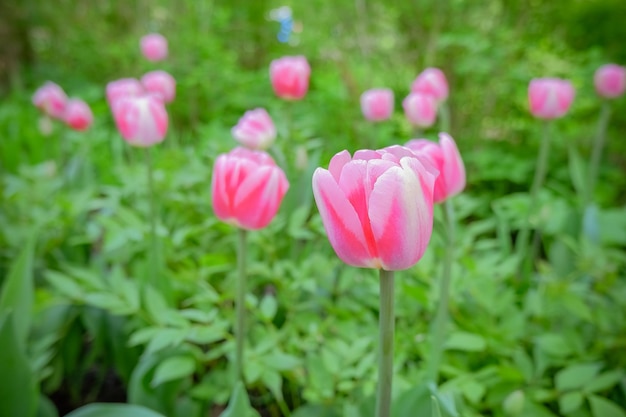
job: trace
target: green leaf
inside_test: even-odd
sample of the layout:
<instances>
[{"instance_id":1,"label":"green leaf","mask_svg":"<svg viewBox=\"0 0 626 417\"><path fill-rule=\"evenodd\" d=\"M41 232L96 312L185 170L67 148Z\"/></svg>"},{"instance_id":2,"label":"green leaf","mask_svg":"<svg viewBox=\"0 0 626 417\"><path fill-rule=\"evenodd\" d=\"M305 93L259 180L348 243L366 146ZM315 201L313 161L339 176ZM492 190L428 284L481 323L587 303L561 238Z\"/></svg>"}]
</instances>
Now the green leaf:
<instances>
[{"instance_id":1,"label":"green leaf","mask_svg":"<svg viewBox=\"0 0 626 417\"><path fill-rule=\"evenodd\" d=\"M596 376L603 365L596 363L587 363L585 364L577 364L571 365L557 373L555 377L555 385L558 390L564 391L581 388L583 387L585 383L589 381Z\"/></svg>"},{"instance_id":2,"label":"green leaf","mask_svg":"<svg viewBox=\"0 0 626 417\"><path fill-rule=\"evenodd\" d=\"M626 411L622 408L613 402L601 397L594 395L588 397L593 417L626 417Z\"/></svg>"},{"instance_id":3,"label":"green leaf","mask_svg":"<svg viewBox=\"0 0 626 417\"><path fill-rule=\"evenodd\" d=\"M186 377L192 374L195 369L195 361L191 356L185 355L178 356L174 356L167 359L160 363L156 368L151 384L152 387L156 387L162 384L162 383Z\"/></svg>"},{"instance_id":4,"label":"green leaf","mask_svg":"<svg viewBox=\"0 0 626 417\"><path fill-rule=\"evenodd\" d=\"M54 404L47 396L41 395L38 402L38 407L36 415L38 417L58 417L58 412Z\"/></svg>"},{"instance_id":5,"label":"green leaf","mask_svg":"<svg viewBox=\"0 0 626 417\"><path fill-rule=\"evenodd\" d=\"M457 350L473 352L478 352L486 350L486 343L485 339L481 336L476 334L465 332L456 332L451 334L445 344L445 348L451 350Z\"/></svg>"},{"instance_id":6,"label":"green leaf","mask_svg":"<svg viewBox=\"0 0 626 417\"><path fill-rule=\"evenodd\" d=\"M94 403L82 407L66 415L65 417L166 417L161 414L142 406L130 404L116 404Z\"/></svg>"},{"instance_id":7,"label":"green leaf","mask_svg":"<svg viewBox=\"0 0 626 417\"><path fill-rule=\"evenodd\" d=\"M562 335L554 333L547 333L537 338L537 343L541 350L546 353L553 356L558 357L565 357L571 355L571 350L570 346L566 341Z\"/></svg>"},{"instance_id":8,"label":"green leaf","mask_svg":"<svg viewBox=\"0 0 626 417\"><path fill-rule=\"evenodd\" d=\"M84 293L83 289L75 280L68 276L62 273L54 271L46 271L45 276L52 286L59 292L66 297L70 298L72 300L82 300L84 297Z\"/></svg>"},{"instance_id":9,"label":"green leaf","mask_svg":"<svg viewBox=\"0 0 626 417\"><path fill-rule=\"evenodd\" d=\"M281 401L283 400L282 387L282 379L281 375L277 372L273 371L266 371L261 374L261 380L265 386L269 389L277 400Z\"/></svg>"},{"instance_id":10,"label":"green leaf","mask_svg":"<svg viewBox=\"0 0 626 417\"><path fill-rule=\"evenodd\" d=\"M431 416L434 417L442 417L441 411L439 405L439 403L436 397L432 395L431 396L431 403L432 411Z\"/></svg>"},{"instance_id":11,"label":"green leaf","mask_svg":"<svg viewBox=\"0 0 626 417\"><path fill-rule=\"evenodd\" d=\"M251 407L247 392L242 382L239 381L235 386L227 408L220 414L220 417L260 417L259 413Z\"/></svg>"},{"instance_id":12,"label":"green leaf","mask_svg":"<svg viewBox=\"0 0 626 417\"><path fill-rule=\"evenodd\" d=\"M292 355L287 354L278 350L271 352L263 357L263 362L269 367L278 371L285 371L292 370L299 366L301 362L298 358Z\"/></svg>"},{"instance_id":13,"label":"green leaf","mask_svg":"<svg viewBox=\"0 0 626 417\"><path fill-rule=\"evenodd\" d=\"M570 177L576 191L579 196L584 196L586 191L587 185L587 179L588 177L586 172L585 165L580 155L574 147L570 145L569 150L569 169Z\"/></svg>"},{"instance_id":14,"label":"green leaf","mask_svg":"<svg viewBox=\"0 0 626 417\"><path fill-rule=\"evenodd\" d=\"M342 413L340 413L331 406L317 405L306 405L299 408L290 416L295 417L344 417Z\"/></svg>"},{"instance_id":15,"label":"green leaf","mask_svg":"<svg viewBox=\"0 0 626 417\"><path fill-rule=\"evenodd\" d=\"M261 315L265 320L270 321L273 319L277 311L277 302L276 298L271 294L265 294L261 300L259 307Z\"/></svg>"},{"instance_id":16,"label":"green leaf","mask_svg":"<svg viewBox=\"0 0 626 417\"><path fill-rule=\"evenodd\" d=\"M568 414L577 410L580 408L583 402L583 396L581 392L577 391L573 391L562 395L559 399L559 409L562 414Z\"/></svg>"},{"instance_id":17,"label":"green leaf","mask_svg":"<svg viewBox=\"0 0 626 417\"><path fill-rule=\"evenodd\" d=\"M623 370L613 370L601 374L597 376L591 380L585 383L583 390L587 393L594 393L607 390L611 388L620 381L624 374Z\"/></svg>"}]
</instances>

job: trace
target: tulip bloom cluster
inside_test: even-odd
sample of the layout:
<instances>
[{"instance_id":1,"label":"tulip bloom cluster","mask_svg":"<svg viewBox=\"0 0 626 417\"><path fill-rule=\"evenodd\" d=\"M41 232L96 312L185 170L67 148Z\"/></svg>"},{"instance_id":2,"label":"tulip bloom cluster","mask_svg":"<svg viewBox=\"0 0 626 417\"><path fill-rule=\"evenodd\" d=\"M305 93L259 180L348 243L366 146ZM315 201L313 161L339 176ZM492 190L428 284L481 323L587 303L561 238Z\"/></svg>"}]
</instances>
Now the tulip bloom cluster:
<instances>
[{"instance_id":1,"label":"tulip bloom cluster","mask_svg":"<svg viewBox=\"0 0 626 417\"><path fill-rule=\"evenodd\" d=\"M41 110L45 116L62 121L69 127L78 131L83 131L88 129L91 125L93 121L93 114L88 104L81 99L77 98L68 99L67 95L59 85L49 81L37 90L34 95L32 100L34 105Z\"/></svg>"}]
</instances>

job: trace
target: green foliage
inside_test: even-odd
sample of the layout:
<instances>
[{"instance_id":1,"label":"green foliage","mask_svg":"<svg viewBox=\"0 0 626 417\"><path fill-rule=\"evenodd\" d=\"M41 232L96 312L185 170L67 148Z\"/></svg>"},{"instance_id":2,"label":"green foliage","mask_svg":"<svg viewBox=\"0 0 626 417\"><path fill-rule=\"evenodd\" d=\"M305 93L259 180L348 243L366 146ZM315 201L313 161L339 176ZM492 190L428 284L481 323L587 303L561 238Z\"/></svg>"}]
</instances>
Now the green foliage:
<instances>
[{"instance_id":1,"label":"green foliage","mask_svg":"<svg viewBox=\"0 0 626 417\"><path fill-rule=\"evenodd\" d=\"M68 414L67 417L162 417L163 415L155 412L147 408L135 405L127 404L101 404L95 403L83 407Z\"/></svg>"}]
</instances>

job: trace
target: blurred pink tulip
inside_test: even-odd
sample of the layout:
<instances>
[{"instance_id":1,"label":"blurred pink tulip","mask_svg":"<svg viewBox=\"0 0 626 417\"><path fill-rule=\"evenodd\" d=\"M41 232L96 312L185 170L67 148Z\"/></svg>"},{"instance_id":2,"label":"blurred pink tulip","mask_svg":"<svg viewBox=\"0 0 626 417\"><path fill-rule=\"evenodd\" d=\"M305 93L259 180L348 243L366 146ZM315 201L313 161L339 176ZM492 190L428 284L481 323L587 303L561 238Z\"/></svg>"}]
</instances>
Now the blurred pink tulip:
<instances>
[{"instance_id":1,"label":"blurred pink tulip","mask_svg":"<svg viewBox=\"0 0 626 417\"><path fill-rule=\"evenodd\" d=\"M565 115L569 109L573 101L575 94L574 88L569 81L556 78L540 78L531 80L528 90L528 94L530 109L531 113L536 117L542 119L552 119L559 118Z\"/></svg>"},{"instance_id":2,"label":"blurred pink tulip","mask_svg":"<svg viewBox=\"0 0 626 417\"><path fill-rule=\"evenodd\" d=\"M93 121L93 114L88 104L82 100L77 98L68 100L64 117L65 123L74 130L81 131L87 130L91 125Z\"/></svg>"},{"instance_id":3,"label":"blurred pink tulip","mask_svg":"<svg viewBox=\"0 0 626 417\"><path fill-rule=\"evenodd\" d=\"M151 61L160 61L166 58L168 54L168 45L167 41L165 37L161 35L156 33L152 33L144 36L141 38L140 43L141 51L145 58Z\"/></svg>"},{"instance_id":4,"label":"blurred pink tulip","mask_svg":"<svg viewBox=\"0 0 626 417\"><path fill-rule=\"evenodd\" d=\"M410 149L398 145L379 150L359 150L351 157L348 151L339 152L331 159L328 170L319 168L313 174L313 193L329 240L338 257L347 264L355 267L380 268L390 271L410 268L423 256L431 236L433 224L433 189L438 172L427 158L415 155Z\"/></svg>"},{"instance_id":5,"label":"blurred pink tulip","mask_svg":"<svg viewBox=\"0 0 626 417\"><path fill-rule=\"evenodd\" d=\"M422 128L426 128L433 125L437 116L437 103L435 97L429 94L419 93L412 92L403 101L403 106L406 117L412 125Z\"/></svg>"},{"instance_id":6,"label":"blurred pink tulip","mask_svg":"<svg viewBox=\"0 0 626 417\"><path fill-rule=\"evenodd\" d=\"M361 96L360 100L362 112L365 118L371 121L383 121L390 118L394 108L394 95L392 90L388 89L384 89L371 89L364 92Z\"/></svg>"},{"instance_id":7,"label":"blurred pink tulip","mask_svg":"<svg viewBox=\"0 0 626 417\"><path fill-rule=\"evenodd\" d=\"M130 97L137 97L144 94L144 90L142 85L136 78L123 78L108 83L106 87L106 98L111 110L114 110L115 103L121 98Z\"/></svg>"},{"instance_id":8,"label":"blurred pink tulip","mask_svg":"<svg viewBox=\"0 0 626 417\"><path fill-rule=\"evenodd\" d=\"M624 94L626 87L626 68L615 64L608 64L599 68L594 75L594 83L597 93L604 98L616 98Z\"/></svg>"},{"instance_id":9,"label":"blurred pink tulip","mask_svg":"<svg viewBox=\"0 0 626 417\"><path fill-rule=\"evenodd\" d=\"M32 99L33 104L45 114L56 119L63 119L65 111L67 100L66 94L60 86L55 83L48 81L36 91Z\"/></svg>"},{"instance_id":10,"label":"blurred pink tulip","mask_svg":"<svg viewBox=\"0 0 626 417\"><path fill-rule=\"evenodd\" d=\"M170 74L162 70L156 70L147 73L140 79L144 89L147 93L152 94L159 98L166 103L172 102L175 97L176 87L176 81Z\"/></svg>"},{"instance_id":11,"label":"blurred pink tulip","mask_svg":"<svg viewBox=\"0 0 626 417\"><path fill-rule=\"evenodd\" d=\"M164 106L163 102L156 98L147 95L139 97L128 97L120 99L116 104L113 113L117 128L124 139L131 145L139 147L148 147L161 142L164 140L168 126L168 115Z\"/></svg>"},{"instance_id":12,"label":"blurred pink tulip","mask_svg":"<svg viewBox=\"0 0 626 417\"><path fill-rule=\"evenodd\" d=\"M448 84L444 72L437 68L428 68L421 72L411 85L411 90L412 92L428 94L432 95L439 102L443 102L448 98L449 90Z\"/></svg>"},{"instance_id":13,"label":"blurred pink tulip","mask_svg":"<svg viewBox=\"0 0 626 417\"><path fill-rule=\"evenodd\" d=\"M270 116L266 110L261 108L256 109L245 112L244 116L240 118L236 126L232 128L231 133L236 140L249 149L266 149L270 147L275 140L277 132L274 124Z\"/></svg>"},{"instance_id":14,"label":"blurred pink tulip","mask_svg":"<svg viewBox=\"0 0 626 417\"><path fill-rule=\"evenodd\" d=\"M466 176L464 164L455 142L453 138L446 133L439 133L439 144L433 142L425 139L415 139L408 142L405 146L410 149L417 155L423 155L427 156L439 172L434 188L434 202L439 203L459 193L465 188L466 182Z\"/></svg>"},{"instance_id":15,"label":"blurred pink tulip","mask_svg":"<svg viewBox=\"0 0 626 417\"><path fill-rule=\"evenodd\" d=\"M253 230L260 229L268 225L275 216L279 208L283 198L290 186L284 173L266 152L237 147L228 153L220 155L215 162L212 177L212 197L214 212L219 219L247 230Z\"/></svg>"},{"instance_id":16,"label":"blurred pink tulip","mask_svg":"<svg viewBox=\"0 0 626 417\"><path fill-rule=\"evenodd\" d=\"M289 100L298 100L303 98L306 94L308 90L311 70L307 60L304 56L287 56L272 61L270 65L270 80L275 93L278 97Z\"/></svg>"}]
</instances>

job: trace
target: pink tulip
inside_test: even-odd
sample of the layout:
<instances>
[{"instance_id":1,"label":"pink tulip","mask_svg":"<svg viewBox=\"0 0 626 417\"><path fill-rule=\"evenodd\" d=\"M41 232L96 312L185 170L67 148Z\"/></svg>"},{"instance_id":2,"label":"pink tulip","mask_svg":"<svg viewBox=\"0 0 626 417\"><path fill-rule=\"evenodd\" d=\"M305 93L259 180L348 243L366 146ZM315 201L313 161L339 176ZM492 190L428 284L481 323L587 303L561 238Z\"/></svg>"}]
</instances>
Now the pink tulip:
<instances>
[{"instance_id":1,"label":"pink tulip","mask_svg":"<svg viewBox=\"0 0 626 417\"><path fill-rule=\"evenodd\" d=\"M306 95L309 85L309 79L311 70L307 60L304 56L287 56L272 61L270 65L270 80L275 93L279 97L288 100L297 100L301 99Z\"/></svg>"},{"instance_id":2,"label":"pink tulip","mask_svg":"<svg viewBox=\"0 0 626 417\"><path fill-rule=\"evenodd\" d=\"M124 139L131 145L139 147L148 147L161 142L164 140L168 126L168 115L162 101L149 95L138 97L128 97L121 99L117 102L113 111L114 118L118 129Z\"/></svg>"},{"instance_id":3,"label":"pink tulip","mask_svg":"<svg viewBox=\"0 0 626 417\"><path fill-rule=\"evenodd\" d=\"M52 82L48 81L36 91L32 99L34 105L41 110L44 114L57 119L63 119L64 114L67 101L67 96L61 87Z\"/></svg>"},{"instance_id":4,"label":"pink tulip","mask_svg":"<svg viewBox=\"0 0 626 417\"><path fill-rule=\"evenodd\" d=\"M448 98L449 90L447 81L444 72L437 68L428 68L421 72L411 85L411 92L429 94L435 97L438 102L443 102Z\"/></svg>"},{"instance_id":5,"label":"pink tulip","mask_svg":"<svg viewBox=\"0 0 626 417\"><path fill-rule=\"evenodd\" d=\"M389 89L370 89L362 94L360 99L362 112L366 119L372 121L383 121L390 118L394 108L394 98L393 91Z\"/></svg>"},{"instance_id":6,"label":"pink tulip","mask_svg":"<svg viewBox=\"0 0 626 417\"><path fill-rule=\"evenodd\" d=\"M136 78L125 78L109 82L106 87L106 99L112 111L116 103L119 99L129 97L137 97L144 94L144 89L141 83Z\"/></svg>"},{"instance_id":7,"label":"pink tulip","mask_svg":"<svg viewBox=\"0 0 626 417\"><path fill-rule=\"evenodd\" d=\"M417 155L423 155L429 158L439 173L434 186L434 202L439 203L459 193L465 188L466 182L466 177L464 164L455 142L451 136L445 133L439 133L439 145L433 142L425 139L415 139L408 142L405 146L410 149Z\"/></svg>"},{"instance_id":8,"label":"pink tulip","mask_svg":"<svg viewBox=\"0 0 626 417\"><path fill-rule=\"evenodd\" d=\"M275 216L280 206L282 199L290 186L284 173L266 152L237 147L229 153L220 155L215 162L212 178L212 197L214 212L219 219L247 230L253 230L260 229L268 225Z\"/></svg>"},{"instance_id":9,"label":"pink tulip","mask_svg":"<svg viewBox=\"0 0 626 417\"><path fill-rule=\"evenodd\" d=\"M429 94L419 93L410 93L403 101L403 106L406 117L412 125L422 128L426 128L433 125L437 116L437 103L435 97Z\"/></svg>"},{"instance_id":10,"label":"pink tulip","mask_svg":"<svg viewBox=\"0 0 626 417\"><path fill-rule=\"evenodd\" d=\"M68 100L64 117L65 123L74 130L81 131L87 130L91 125L93 121L93 114L88 104L82 100L77 98Z\"/></svg>"},{"instance_id":11,"label":"pink tulip","mask_svg":"<svg viewBox=\"0 0 626 417\"><path fill-rule=\"evenodd\" d=\"M626 68L615 64L608 64L599 68L594 75L594 83L597 93L604 98L615 98L623 95L626 88Z\"/></svg>"},{"instance_id":12,"label":"pink tulip","mask_svg":"<svg viewBox=\"0 0 626 417\"><path fill-rule=\"evenodd\" d=\"M249 149L268 149L274 141L277 133L275 126L270 116L266 110L261 108L257 108L246 112L239 120L236 126L232 128L231 133L236 140Z\"/></svg>"},{"instance_id":13,"label":"pink tulip","mask_svg":"<svg viewBox=\"0 0 626 417\"><path fill-rule=\"evenodd\" d=\"M528 91L528 95L531 113L536 117L542 119L552 119L559 118L565 115L569 109L573 101L575 94L572 84L568 81L556 78L540 78L531 80Z\"/></svg>"},{"instance_id":14,"label":"pink tulip","mask_svg":"<svg viewBox=\"0 0 626 417\"><path fill-rule=\"evenodd\" d=\"M175 96L176 86L176 81L170 74L162 70L156 70L146 73L141 79L141 83L146 92L150 94L154 94L157 98L159 98L166 103L172 102Z\"/></svg>"},{"instance_id":15,"label":"pink tulip","mask_svg":"<svg viewBox=\"0 0 626 417\"><path fill-rule=\"evenodd\" d=\"M347 264L358 267L379 268L390 271L406 269L417 263L424 253L431 236L433 224L433 189L438 173L428 159L414 154L410 149L398 145L379 150L359 150L351 157L348 151L339 152L331 159L328 170L319 168L313 173L313 193L329 240L338 257Z\"/></svg>"},{"instance_id":16,"label":"pink tulip","mask_svg":"<svg viewBox=\"0 0 626 417\"><path fill-rule=\"evenodd\" d=\"M153 33L144 36L141 38L140 43L141 51L145 58L146 58L150 61L160 61L166 58L168 54L168 44L166 38L159 34Z\"/></svg>"}]
</instances>

